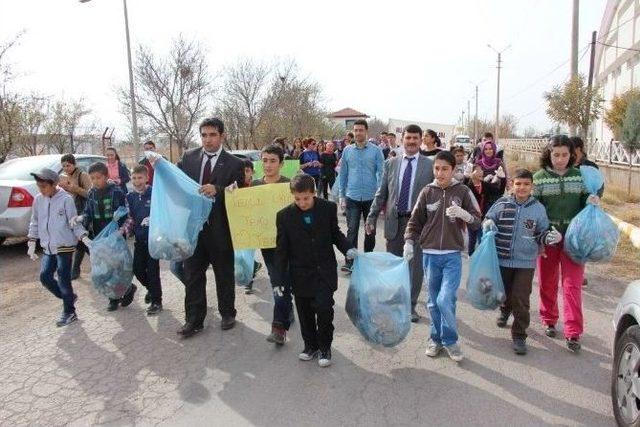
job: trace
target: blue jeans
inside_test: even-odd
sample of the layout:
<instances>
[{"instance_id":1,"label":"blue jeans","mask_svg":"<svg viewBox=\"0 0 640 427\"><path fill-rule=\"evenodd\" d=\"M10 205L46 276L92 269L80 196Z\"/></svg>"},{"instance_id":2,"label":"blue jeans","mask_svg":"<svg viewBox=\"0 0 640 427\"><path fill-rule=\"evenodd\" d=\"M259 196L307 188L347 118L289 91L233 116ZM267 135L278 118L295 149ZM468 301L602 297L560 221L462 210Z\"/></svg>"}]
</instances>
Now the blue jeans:
<instances>
[{"instance_id":1,"label":"blue jeans","mask_svg":"<svg viewBox=\"0 0 640 427\"><path fill-rule=\"evenodd\" d=\"M476 248L476 244L479 244L480 241L482 236L482 228L476 229L478 230L473 230L470 228L468 228L468 252L469 256L472 256Z\"/></svg>"},{"instance_id":2,"label":"blue jeans","mask_svg":"<svg viewBox=\"0 0 640 427\"><path fill-rule=\"evenodd\" d=\"M185 279L184 264L182 261L171 261L170 264L170 270L174 276L180 280L183 284L185 283Z\"/></svg>"},{"instance_id":3,"label":"blue jeans","mask_svg":"<svg viewBox=\"0 0 640 427\"><path fill-rule=\"evenodd\" d=\"M293 306L291 290L291 279L287 270L283 275L283 283L275 285L280 285L284 288L282 297L274 295L274 305L272 326L288 330L294 317L293 316ZM272 286L274 285L275 271L275 249L261 249L262 254Z\"/></svg>"},{"instance_id":4,"label":"blue jeans","mask_svg":"<svg viewBox=\"0 0 640 427\"><path fill-rule=\"evenodd\" d=\"M360 224L360 217L362 217L364 222L368 217L373 200L365 201L356 201L346 197L347 235L347 239L355 249L358 245L358 235ZM365 234L364 241L364 252L372 252L375 246L375 234ZM352 265L353 261L348 259L345 264Z\"/></svg>"},{"instance_id":5,"label":"blue jeans","mask_svg":"<svg viewBox=\"0 0 640 427\"><path fill-rule=\"evenodd\" d=\"M64 313L69 314L75 312L74 301L74 295L71 282L71 270L73 253L62 253L64 254L51 255L43 254L43 258L41 263L40 278L41 283L54 295L63 301L63 305ZM53 277L57 271L57 280Z\"/></svg>"},{"instance_id":6,"label":"blue jeans","mask_svg":"<svg viewBox=\"0 0 640 427\"><path fill-rule=\"evenodd\" d=\"M425 274L429 297L427 305L431 319L431 339L436 343L447 346L457 343L458 337L455 313L456 309L457 292L461 279L461 252L445 254L423 254Z\"/></svg>"}]
</instances>

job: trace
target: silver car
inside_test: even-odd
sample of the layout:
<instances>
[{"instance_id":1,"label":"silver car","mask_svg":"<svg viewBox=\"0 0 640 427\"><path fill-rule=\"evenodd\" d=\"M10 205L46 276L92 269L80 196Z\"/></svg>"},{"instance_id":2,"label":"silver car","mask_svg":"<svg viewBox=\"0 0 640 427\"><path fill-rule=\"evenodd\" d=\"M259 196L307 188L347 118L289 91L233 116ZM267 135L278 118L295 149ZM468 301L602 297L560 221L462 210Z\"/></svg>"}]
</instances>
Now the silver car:
<instances>
[{"instance_id":1,"label":"silver car","mask_svg":"<svg viewBox=\"0 0 640 427\"><path fill-rule=\"evenodd\" d=\"M615 335L613 357L612 384L611 389L613 409L616 421L621 426L640 426L640 420L640 279L628 285L616 308L613 319L613 324Z\"/></svg>"},{"instance_id":2,"label":"silver car","mask_svg":"<svg viewBox=\"0 0 640 427\"><path fill-rule=\"evenodd\" d=\"M7 237L22 237L27 235L33 201L38 192L35 180L30 174L46 167L60 173L62 169L60 160L62 155L44 155L18 158L7 161L0 165L0 246ZM104 156L76 154L76 166L86 171L91 164L98 161L105 162Z\"/></svg>"},{"instance_id":3,"label":"silver car","mask_svg":"<svg viewBox=\"0 0 640 427\"><path fill-rule=\"evenodd\" d=\"M233 150L229 152L231 154L242 159L248 159L252 161L257 161L261 160L261 151L257 150Z\"/></svg>"}]
</instances>

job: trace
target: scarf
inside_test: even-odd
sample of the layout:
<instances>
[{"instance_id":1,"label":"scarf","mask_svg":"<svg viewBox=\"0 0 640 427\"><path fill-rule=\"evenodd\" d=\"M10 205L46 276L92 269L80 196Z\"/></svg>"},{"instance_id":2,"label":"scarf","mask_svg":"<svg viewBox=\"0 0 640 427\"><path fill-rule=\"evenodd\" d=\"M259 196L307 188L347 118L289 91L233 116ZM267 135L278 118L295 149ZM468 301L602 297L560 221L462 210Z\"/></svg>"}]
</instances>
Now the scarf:
<instances>
[{"instance_id":1,"label":"scarf","mask_svg":"<svg viewBox=\"0 0 640 427\"><path fill-rule=\"evenodd\" d=\"M483 144L481 154L479 158L475 163L478 164L485 170L494 170L498 168L501 164L501 160L497 156L497 147L495 143L491 141L488 141ZM484 152L488 145L493 149L493 155L490 157L486 156Z\"/></svg>"}]
</instances>

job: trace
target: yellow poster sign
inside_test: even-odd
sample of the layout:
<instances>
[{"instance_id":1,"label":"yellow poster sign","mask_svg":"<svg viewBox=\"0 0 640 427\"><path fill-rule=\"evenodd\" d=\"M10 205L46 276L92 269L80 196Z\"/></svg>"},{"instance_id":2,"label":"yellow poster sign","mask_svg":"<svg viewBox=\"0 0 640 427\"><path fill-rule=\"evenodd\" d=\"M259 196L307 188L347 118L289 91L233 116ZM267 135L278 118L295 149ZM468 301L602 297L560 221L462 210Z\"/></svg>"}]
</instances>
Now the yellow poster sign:
<instances>
[{"instance_id":1,"label":"yellow poster sign","mask_svg":"<svg viewBox=\"0 0 640 427\"><path fill-rule=\"evenodd\" d=\"M225 194L226 207L234 249L272 248L276 246L276 213L294 201L288 182L280 184L270 184L247 188L242 188Z\"/></svg>"}]
</instances>

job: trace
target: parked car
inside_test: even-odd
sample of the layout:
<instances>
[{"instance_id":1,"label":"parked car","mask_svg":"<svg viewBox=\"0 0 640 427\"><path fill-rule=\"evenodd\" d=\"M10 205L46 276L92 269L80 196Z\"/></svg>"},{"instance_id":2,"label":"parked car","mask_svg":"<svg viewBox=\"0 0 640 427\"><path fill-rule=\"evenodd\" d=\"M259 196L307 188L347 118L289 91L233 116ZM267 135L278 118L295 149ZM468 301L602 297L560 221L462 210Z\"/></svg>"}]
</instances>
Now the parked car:
<instances>
[{"instance_id":1,"label":"parked car","mask_svg":"<svg viewBox=\"0 0 640 427\"><path fill-rule=\"evenodd\" d=\"M60 160L63 155L42 155L19 158L8 160L0 165L0 245L9 237L22 237L27 235L30 220L33 201L38 192L35 180L30 174L46 167L60 173L62 169ZM77 166L86 171L90 164L99 161L106 162L105 157L97 155L90 155L76 154Z\"/></svg>"},{"instance_id":2,"label":"parked car","mask_svg":"<svg viewBox=\"0 0 640 427\"><path fill-rule=\"evenodd\" d=\"M465 135L456 135L453 140L453 145L456 146L462 146L465 150L466 152L470 152L474 150L474 145L471 140L469 136Z\"/></svg>"},{"instance_id":3,"label":"parked car","mask_svg":"<svg viewBox=\"0 0 640 427\"><path fill-rule=\"evenodd\" d=\"M229 152L231 154L242 159L248 159L252 161L257 161L261 159L261 151L257 150L234 150Z\"/></svg>"},{"instance_id":4,"label":"parked car","mask_svg":"<svg viewBox=\"0 0 640 427\"><path fill-rule=\"evenodd\" d=\"M621 426L640 426L640 420L640 279L629 284L618 304L614 313L613 324L615 335L613 350L613 364L611 390L613 409L616 421Z\"/></svg>"}]
</instances>

